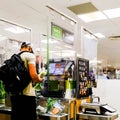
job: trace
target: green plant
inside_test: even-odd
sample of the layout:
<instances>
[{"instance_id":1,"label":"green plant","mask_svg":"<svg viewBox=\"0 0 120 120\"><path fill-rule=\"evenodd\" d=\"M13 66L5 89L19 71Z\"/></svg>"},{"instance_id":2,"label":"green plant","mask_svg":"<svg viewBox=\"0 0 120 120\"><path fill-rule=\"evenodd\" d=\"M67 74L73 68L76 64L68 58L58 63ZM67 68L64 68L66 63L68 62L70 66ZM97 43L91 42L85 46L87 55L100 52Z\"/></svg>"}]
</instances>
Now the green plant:
<instances>
[{"instance_id":1,"label":"green plant","mask_svg":"<svg viewBox=\"0 0 120 120\"><path fill-rule=\"evenodd\" d=\"M0 80L0 99L5 99L7 95L7 93L4 88L3 82Z\"/></svg>"}]
</instances>

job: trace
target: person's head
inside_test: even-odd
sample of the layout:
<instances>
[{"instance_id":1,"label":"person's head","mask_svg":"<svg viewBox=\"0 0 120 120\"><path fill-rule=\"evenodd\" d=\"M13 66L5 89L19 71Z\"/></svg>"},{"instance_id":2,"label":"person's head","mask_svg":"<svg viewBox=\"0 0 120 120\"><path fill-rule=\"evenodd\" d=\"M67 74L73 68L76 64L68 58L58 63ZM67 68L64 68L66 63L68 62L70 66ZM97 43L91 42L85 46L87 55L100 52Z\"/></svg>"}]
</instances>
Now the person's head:
<instances>
[{"instance_id":1,"label":"person's head","mask_svg":"<svg viewBox=\"0 0 120 120\"><path fill-rule=\"evenodd\" d=\"M103 69L103 73L106 74L107 74L107 70L105 69Z\"/></svg>"},{"instance_id":2,"label":"person's head","mask_svg":"<svg viewBox=\"0 0 120 120\"><path fill-rule=\"evenodd\" d=\"M21 45L20 51L28 51L32 53L33 53L32 46L31 48L31 43L27 42L23 42Z\"/></svg>"}]
</instances>

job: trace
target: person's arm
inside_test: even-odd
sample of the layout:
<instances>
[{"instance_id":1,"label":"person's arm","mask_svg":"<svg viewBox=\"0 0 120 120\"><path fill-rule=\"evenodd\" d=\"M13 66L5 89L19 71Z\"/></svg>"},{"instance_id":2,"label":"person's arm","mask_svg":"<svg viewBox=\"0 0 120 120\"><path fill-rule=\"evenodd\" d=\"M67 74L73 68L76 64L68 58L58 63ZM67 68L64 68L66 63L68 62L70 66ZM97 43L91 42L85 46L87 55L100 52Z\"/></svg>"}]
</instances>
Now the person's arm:
<instances>
[{"instance_id":1,"label":"person's arm","mask_svg":"<svg viewBox=\"0 0 120 120\"><path fill-rule=\"evenodd\" d=\"M43 78L39 77L37 73L36 68L34 64L28 64L28 66L29 72L33 82L42 82L43 80Z\"/></svg>"}]
</instances>

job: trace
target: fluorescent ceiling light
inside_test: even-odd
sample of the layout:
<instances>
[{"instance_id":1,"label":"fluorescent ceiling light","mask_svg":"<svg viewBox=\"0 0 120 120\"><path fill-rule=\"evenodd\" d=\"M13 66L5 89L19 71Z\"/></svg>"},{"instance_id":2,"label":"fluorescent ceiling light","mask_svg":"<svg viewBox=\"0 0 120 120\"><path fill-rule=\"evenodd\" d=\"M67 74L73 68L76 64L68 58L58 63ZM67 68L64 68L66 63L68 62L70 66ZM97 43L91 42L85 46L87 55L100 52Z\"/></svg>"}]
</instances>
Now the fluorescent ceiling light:
<instances>
[{"instance_id":1,"label":"fluorescent ceiling light","mask_svg":"<svg viewBox=\"0 0 120 120\"><path fill-rule=\"evenodd\" d=\"M116 8L114 9L105 10L103 11L109 18L113 18L120 17L120 8Z\"/></svg>"},{"instance_id":2,"label":"fluorescent ceiling light","mask_svg":"<svg viewBox=\"0 0 120 120\"><path fill-rule=\"evenodd\" d=\"M90 64L97 63L102 63L102 61L96 59L98 58L96 58L92 59L94 60L90 60Z\"/></svg>"},{"instance_id":3,"label":"fluorescent ceiling light","mask_svg":"<svg viewBox=\"0 0 120 120\"><path fill-rule=\"evenodd\" d=\"M105 36L103 34L99 33L97 33L93 34L99 38L105 38Z\"/></svg>"},{"instance_id":4,"label":"fluorescent ceiling light","mask_svg":"<svg viewBox=\"0 0 120 120\"><path fill-rule=\"evenodd\" d=\"M85 22L91 22L101 20L107 19L107 18L102 12L96 11L98 12L93 12L85 14L78 15L78 17L84 21Z\"/></svg>"},{"instance_id":5,"label":"fluorescent ceiling light","mask_svg":"<svg viewBox=\"0 0 120 120\"><path fill-rule=\"evenodd\" d=\"M95 64L96 63L101 64L103 62L99 60L90 60L90 64Z\"/></svg>"},{"instance_id":6,"label":"fluorescent ceiling light","mask_svg":"<svg viewBox=\"0 0 120 120\"><path fill-rule=\"evenodd\" d=\"M110 67L112 65L108 64L107 66Z\"/></svg>"},{"instance_id":7,"label":"fluorescent ceiling light","mask_svg":"<svg viewBox=\"0 0 120 120\"><path fill-rule=\"evenodd\" d=\"M24 33L25 32L24 29L23 29L19 27L9 27L11 28L7 28L4 30L9 31L16 34Z\"/></svg>"}]
</instances>

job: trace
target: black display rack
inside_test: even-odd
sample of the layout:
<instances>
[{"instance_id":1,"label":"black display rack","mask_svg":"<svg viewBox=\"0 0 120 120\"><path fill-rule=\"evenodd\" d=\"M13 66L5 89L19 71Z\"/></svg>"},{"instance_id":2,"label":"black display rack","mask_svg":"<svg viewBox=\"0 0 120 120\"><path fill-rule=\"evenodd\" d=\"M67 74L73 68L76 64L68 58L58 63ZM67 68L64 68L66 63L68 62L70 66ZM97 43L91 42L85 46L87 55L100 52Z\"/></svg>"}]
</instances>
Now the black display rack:
<instances>
[{"instance_id":1,"label":"black display rack","mask_svg":"<svg viewBox=\"0 0 120 120\"><path fill-rule=\"evenodd\" d=\"M88 87L87 87L89 76L89 60L81 58L77 58L76 61L76 80L77 78L76 82L77 80L76 85L76 94L77 92L76 97L79 98L88 97L89 95Z\"/></svg>"}]
</instances>

